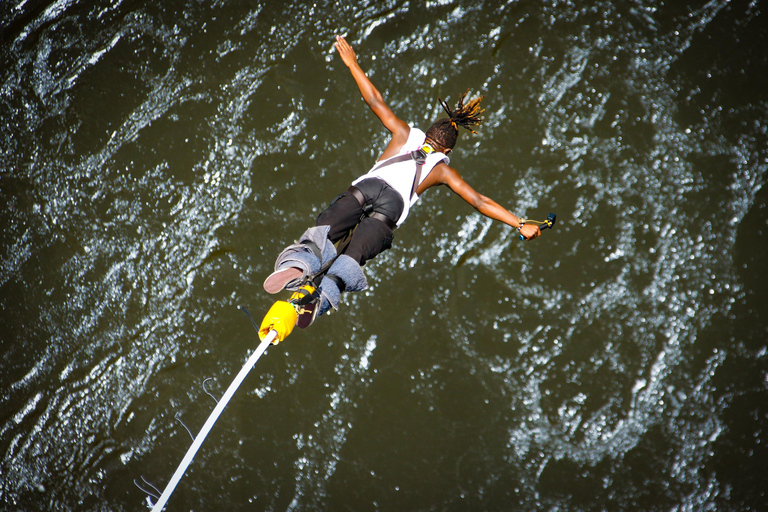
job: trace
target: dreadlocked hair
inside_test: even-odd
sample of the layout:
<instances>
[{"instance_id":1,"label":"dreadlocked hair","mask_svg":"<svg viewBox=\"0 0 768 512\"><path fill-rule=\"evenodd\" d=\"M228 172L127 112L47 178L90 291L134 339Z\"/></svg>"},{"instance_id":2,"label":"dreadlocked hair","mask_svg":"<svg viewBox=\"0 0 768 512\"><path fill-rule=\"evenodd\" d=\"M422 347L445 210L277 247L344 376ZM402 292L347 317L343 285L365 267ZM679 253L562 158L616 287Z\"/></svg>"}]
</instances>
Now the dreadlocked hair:
<instances>
[{"instance_id":1,"label":"dreadlocked hair","mask_svg":"<svg viewBox=\"0 0 768 512\"><path fill-rule=\"evenodd\" d=\"M474 126L478 126L482 120L478 115L485 111L479 105L484 96L471 100L465 105L464 100L470 89L460 95L455 109L452 110L440 97L438 100L449 117L439 120L432 125L426 133L427 137L446 148L451 149L454 147L459 133L459 125L473 133L478 133L470 127Z\"/></svg>"}]
</instances>

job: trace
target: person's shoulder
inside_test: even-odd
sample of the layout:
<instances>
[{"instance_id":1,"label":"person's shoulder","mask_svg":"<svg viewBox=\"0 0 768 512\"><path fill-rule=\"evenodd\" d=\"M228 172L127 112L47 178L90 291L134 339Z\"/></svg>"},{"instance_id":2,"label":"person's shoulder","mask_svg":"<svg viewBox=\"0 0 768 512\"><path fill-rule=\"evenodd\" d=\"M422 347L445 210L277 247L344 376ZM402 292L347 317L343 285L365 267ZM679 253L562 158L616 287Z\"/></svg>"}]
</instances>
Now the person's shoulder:
<instances>
[{"instance_id":1,"label":"person's shoulder","mask_svg":"<svg viewBox=\"0 0 768 512\"><path fill-rule=\"evenodd\" d=\"M425 133L418 128L411 124L408 124L408 130L406 145L418 144L422 144L426 137Z\"/></svg>"},{"instance_id":2,"label":"person's shoulder","mask_svg":"<svg viewBox=\"0 0 768 512\"><path fill-rule=\"evenodd\" d=\"M440 177L440 181L444 184L448 184L462 182L464 181L459 172L454 168L449 165L447 161L443 161L435 165L434 169Z\"/></svg>"}]
</instances>

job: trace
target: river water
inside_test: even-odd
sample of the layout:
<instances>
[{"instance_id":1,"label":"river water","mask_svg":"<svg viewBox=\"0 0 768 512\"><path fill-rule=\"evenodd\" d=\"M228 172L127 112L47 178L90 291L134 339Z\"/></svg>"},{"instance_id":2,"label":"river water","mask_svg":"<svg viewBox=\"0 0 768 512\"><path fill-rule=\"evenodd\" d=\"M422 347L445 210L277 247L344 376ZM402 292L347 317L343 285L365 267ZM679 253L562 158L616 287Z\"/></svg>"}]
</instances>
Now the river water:
<instances>
[{"instance_id":1,"label":"river water","mask_svg":"<svg viewBox=\"0 0 768 512\"><path fill-rule=\"evenodd\" d=\"M536 241L521 244L512 229L484 218L446 189L429 190L396 235L395 247L365 266L371 289L346 298L340 310L267 350L225 411L171 498L167 510L434 510L692 510L765 510L768 467L768 271L763 260L768 248L768 28L766 4L758 1L386 1L255 2L10 0L0 5L0 218L2 222L0 350L0 507L4 510L140 511L150 505L145 489L164 488L195 434L259 340L239 305L259 319L274 300L260 288L279 250L298 236L337 193L372 165L388 139L332 47L335 33L346 34L364 67L398 116L425 129L440 112L437 96L453 101L467 88L485 96L485 121L478 135L462 134L451 162L471 185L521 215L539 220L556 211L558 224Z\"/></svg>"}]
</instances>

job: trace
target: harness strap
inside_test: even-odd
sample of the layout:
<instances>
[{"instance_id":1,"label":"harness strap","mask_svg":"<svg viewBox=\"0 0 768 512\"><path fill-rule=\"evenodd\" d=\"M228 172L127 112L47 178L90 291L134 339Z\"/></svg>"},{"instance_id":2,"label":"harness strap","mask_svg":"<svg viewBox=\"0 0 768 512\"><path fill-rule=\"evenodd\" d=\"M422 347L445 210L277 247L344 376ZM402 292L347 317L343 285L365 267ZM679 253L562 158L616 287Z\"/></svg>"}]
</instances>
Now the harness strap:
<instances>
[{"instance_id":1,"label":"harness strap","mask_svg":"<svg viewBox=\"0 0 768 512\"><path fill-rule=\"evenodd\" d=\"M385 223L390 229L394 230L397 226L396 222L391 220L390 218L385 215L378 212L372 211L366 211L366 206L371 206L366 204L366 200L362 192L358 188L354 186L350 186L348 190L358 201L361 207L363 208L365 216L376 219Z\"/></svg>"},{"instance_id":2,"label":"harness strap","mask_svg":"<svg viewBox=\"0 0 768 512\"><path fill-rule=\"evenodd\" d=\"M318 259L318 260L322 260L322 253L320 249L316 243L311 240L306 240L302 243L308 247L309 247L312 252Z\"/></svg>"},{"instance_id":3,"label":"harness strap","mask_svg":"<svg viewBox=\"0 0 768 512\"><path fill-rule=\"evenodd\" d=\"M346 288L346 284L340 277L333 274L325 274L325 278L326 277L336 284L336 285L339 289L339 291L343 293L344 292Z\"/></svg>"},{"instance_id":4,"label":"harness strap","mask_svg":"<svg viewBox=\"0 0 768 512\"><path fill-rule=\"evenodd\" d=\"M376 170L386 166L407 161L412 159L416 164L416 170L409 200L413 201L416 196L416 191L420 182L423 166L426 162L427 156L436 151L429 143L425 143L418 149L409 153L404 153L391 158L380 163L374 166L373 170Z\"/></svg>"},{"instance_id":5,"label":"harness strap","mask_svg":"<svg viewBox=\"0 0 768 512\"><path fill-rule=\"evenodd\" d=\"M427 152L422 148L417 150L410 153L410 157L415 161L416 165L416 172L414 178L410 195L410 201L412 201L416 195L416 191L420 183L420 179L422 171L423 166L426 162Z\"/></svg>"},{"instance_id":6,"label":"harness strap","mask_svg":"<svg viewBox=\"0 0 768 512\"><path fill-rule=\"evenodd\" d=\"M413 159L412 154L413 152L407 153L400 154L378 163L374 166L372 170L376 170L390 165L407 161L410 159Z\"/></svg>"}]
</instances>

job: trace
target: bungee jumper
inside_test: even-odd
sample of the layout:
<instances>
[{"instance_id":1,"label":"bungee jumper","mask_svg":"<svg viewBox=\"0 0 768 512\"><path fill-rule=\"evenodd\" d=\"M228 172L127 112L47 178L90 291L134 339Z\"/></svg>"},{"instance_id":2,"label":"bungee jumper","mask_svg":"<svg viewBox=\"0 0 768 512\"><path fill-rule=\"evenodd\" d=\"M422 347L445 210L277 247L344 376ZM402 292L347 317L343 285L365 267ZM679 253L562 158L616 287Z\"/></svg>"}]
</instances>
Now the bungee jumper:
<instances>
[{"instance_id":1,"label":"bungee jumper","mask_svg":"<svg viewBox=\"0 0 768 512\"><path fill-rule=\"evenodd\" d=\"M402 223L423 192L436 185L446 185L484 216L506 223L516 229L521 240L530 240L540 236L541 230L554 226L556 216L551 212L545 222L527 220L516 216L491 199L475 191L449 164L449 156L456 142L460 126L476 134L472 127L480 125L481 97L464 102L467 93L461 94L454 110L438 97L438 101L449 117L438 120L425 132L407 124L394 114L358 64L355 52L343 37L337 35L335 47L351 73L366 103L389 131L391 137L382 155L368 173L358 178L319 215L315 227L307 229L297 242L284 249L277 258L274 272L263 282L267 293L277 293L285 289L292 291L289 300L276 300L258 327L248 312L242 308L258 331L261 341L221 398L189 448L152 510L158 512L162 510L211 429L246 376L268 347L284 340L296 325L304 329L318 316L338 307L342 292L363 291L368 284L361 268L366 262L392 246L394 229Z\"/></svg>"},{"instance_id":2,"label":"bungee jumper","mask_svg":"<svg viewBox=\"0 0 768 512\"><path fill-rule=\"evenodd\" d=\"M292 318L287 305L292 305L296 311L298 325L305 328L318 316L338 308L342 292L360 292L368 286L361 266L392 246L393 231L405 221L411 209L426 190L444 184L483 215L509 225L517 230L521 240L531 240L541 235L541 229L552 227L556 218L553 213L543 222L527 220L516 216L493 200L475 191L449 163L449 157L456 143L460 127L477 134L473 127L481 124L481 97L464 102L468 91L460 96L453 110L442 99L437 98L448 117L437 120L426 132L411 126L395 115L358 63L356 53L343 36L336 36L335 48L355 80L363 99L392 136L376 164L365 174L359 177L318 216L315 227L308 229L297 242L281 252L275 263L274 271L264 282L265 291L274 294L286 289L295 292L288 302L278 302L275 315L268 314L262 326L262 337L268 333L270 323L284 313Z\"/></svg>"}]
</instances>

